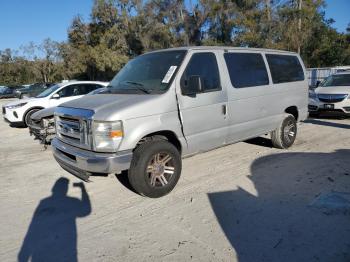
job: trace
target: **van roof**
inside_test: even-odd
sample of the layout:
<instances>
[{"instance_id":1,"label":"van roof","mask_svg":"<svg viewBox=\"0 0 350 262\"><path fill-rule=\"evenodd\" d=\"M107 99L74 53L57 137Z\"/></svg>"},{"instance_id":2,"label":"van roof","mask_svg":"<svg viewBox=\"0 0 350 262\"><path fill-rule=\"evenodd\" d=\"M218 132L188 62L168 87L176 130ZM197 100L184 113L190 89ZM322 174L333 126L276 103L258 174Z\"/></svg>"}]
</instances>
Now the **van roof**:
<instances>
[{"instance_id":1,"label":"van roof","mask_svg":"<svg viewBox=\"0 0 350 262\"><path fill-rule=\"evenodd\" d=\"M229 50L248 51L254 51L267 52L276 53L289 54L298 55L297 53L288 51L272 49L254 48L241 47L221 46L187 46L185 47L178 47L174 48L162 49L151 51L154 52L170 51L183 50Z\"/></svg>"}]
</instances>

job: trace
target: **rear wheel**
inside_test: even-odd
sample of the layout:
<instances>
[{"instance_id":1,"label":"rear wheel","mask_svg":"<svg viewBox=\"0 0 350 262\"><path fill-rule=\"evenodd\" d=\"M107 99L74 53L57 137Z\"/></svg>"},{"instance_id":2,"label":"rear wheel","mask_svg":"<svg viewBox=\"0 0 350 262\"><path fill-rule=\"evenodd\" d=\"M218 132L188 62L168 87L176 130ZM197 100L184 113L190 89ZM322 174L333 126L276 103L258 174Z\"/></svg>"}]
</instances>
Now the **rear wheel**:
<instances>
[{"instance_id":1,"label":"rear wheel","mask_svg":"<svg viewBox=\"0 0 350 262\"><path fill-rule=\"evenodd\" d=\"M280 149L284 149L288 148L293 145L294 142L296 138L297 132L297 124L296 120L293 115L287 114L286 116L277 129L271 132L271 138L273 146Z\"/></svg>"},{"instance_id":2,"label":"rear wheel","mask_svg":"<svg viewBox=\"0 0 350 262\"><path fill-rule=\"evenodd\" d=\"M24 119L25 125L27 126L31 123L31 119L30 117L36 112L42 109L33 109L29 111L28 111L25 116Z\"/></svg>"},{"instance_id":3,"label":"rear wheel","mask_svg":"<svg viewBox=\"0 0 350 262\"><path fill-rule=\"evenodd\" d=\"M180 178L181 170L181 157L179 152L176 147L167 141L163 140L146 141L135 149L128 175L129 181L133 188L142 195L153 198L157 198L165 195L172 191Z\"/></svg>"}]
</instances>

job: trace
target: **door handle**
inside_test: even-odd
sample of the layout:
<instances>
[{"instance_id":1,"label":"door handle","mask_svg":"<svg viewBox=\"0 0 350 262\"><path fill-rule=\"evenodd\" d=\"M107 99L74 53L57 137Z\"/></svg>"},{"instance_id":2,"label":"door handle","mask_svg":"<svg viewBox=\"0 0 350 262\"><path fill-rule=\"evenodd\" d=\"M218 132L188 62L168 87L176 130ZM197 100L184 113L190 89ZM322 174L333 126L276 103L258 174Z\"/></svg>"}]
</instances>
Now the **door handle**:
<instances>
[{"instance_id":1,"label":"door handle","mask_svg":"<svg viewBox=\"0 0 350 262\"><path fill-rule=\"evenodd\" d=\"M227 108L226 104L223 104L222 107L222 114L226 116L227 114Z\"/></svg>"}]
</instances>

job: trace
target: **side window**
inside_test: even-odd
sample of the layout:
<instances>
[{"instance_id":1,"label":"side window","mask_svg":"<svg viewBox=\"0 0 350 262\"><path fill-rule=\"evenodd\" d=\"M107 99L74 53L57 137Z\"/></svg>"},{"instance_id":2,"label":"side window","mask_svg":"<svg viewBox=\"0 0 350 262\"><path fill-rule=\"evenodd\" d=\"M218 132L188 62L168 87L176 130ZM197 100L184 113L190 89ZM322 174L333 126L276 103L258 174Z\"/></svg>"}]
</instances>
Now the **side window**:
<instances>
[{"instance_id":1,"label":"side window","mask_svg":"<svg viewBox=\"0 0 350 262\"><path fill-rule=\"evenodd\" d=\"M187 86L189 77L192 76L200 76L201 80L202 87L204 92L207 92L221 90L219 72L217 62L214 53L197 53L193 54L182 76L181 81L181 86L183 87Z\"/></svg>"},{"instance_id":2,"label":"side window","mask_svg":"<svg viewBox=\"0 0 350 262\"><path fill-rule=\"evenodd\" d=\"M263 58L261 54L253 53L225 53L224 56L229 73L230 78L232 85L236 88L242 88L255 86L268 85L269 81L267 72L265 64Z\"/></svg>"},{"instance_id":3,"label":"side window","mask_svg":"<svg viewBox=\"0 0 350 262\"><path fill-rule=\"evenodd\" d=\"M84 95L97 88L99 88L99 86L95 84L74 84L65 87L57 93L61 96L59 97L66 97L75 96Z\"/></svg>"},{"instance_id":4,"label":"side window","mask_svg":"<svg viewBox=\"0 0 350 262\"><path fill-rule=\"evenodd\" d=\"M265 54L270 68L272 79L275 84L288 82L303 81L304 79L304 73L301 65L297 56L287 55Z\"/></svg>"},{"instance_id":5,"label":"side window","mask_svg":"<svg viewBox=\"0 0 350 262\"><path fill-rule=\"evenodd\" d=\"M70 85L68 86L67 86L60 90L58 93L62 99L62 97L68 97L73 96L73 91L75 87L76 89L77 85Z\"/></svg>"}]
</instances>

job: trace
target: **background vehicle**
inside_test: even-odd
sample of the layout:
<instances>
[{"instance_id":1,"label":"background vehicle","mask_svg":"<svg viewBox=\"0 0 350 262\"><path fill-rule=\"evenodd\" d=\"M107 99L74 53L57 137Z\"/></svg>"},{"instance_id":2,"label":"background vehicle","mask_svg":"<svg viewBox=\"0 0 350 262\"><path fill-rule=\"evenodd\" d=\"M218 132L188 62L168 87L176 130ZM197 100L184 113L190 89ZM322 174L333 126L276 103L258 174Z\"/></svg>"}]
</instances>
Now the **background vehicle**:
<instances>
[{"instance_id":1,"label":"background vehicle","mask_svg":"<svg viewBox=\"0 0 350 262\"><path fill-rule=\"evenodd\" d=\"M319 84L320 83L324 81L325 79L331 75L342 72L349 71L350 71L350 66L336 66L336 67L316 68L307 68L306 70L306 74L309 82L309 86L313 88L317 87Z\"/></svg>"},{"instance_id":2,"label":"background vehicle","mask_svg":"<svg viewBox=\"0 0 350 262\"><path fill-rule=\"evenodd\" d=\"M332 112L344 114L350 116L350 71L345 71L340 73L334 74L325 79L318 87L314 89L309 91L309 110L310 114L315 115L324 112Z\"/></svg>"},{"instance_id":3,"label":"background vehicle","mask_svg":"<svg viewBox=\"0 0 350 262\"><path fill-rule=\"evenodd\" d=\"M54 112L56 107L52 107L44 109L43 109L36 112L31 115L31 119L28 125L30 135L34 135L35 139L41 140L39 141L46 146L48 143L49 144L55 135L56 131L54 123ZM108 92L108 88L98 88L86 95L94 95L103 93Z\"/></svg>"},{"instance_id":4,"label":"background vehicle","mask_svg":"<svg viewBox=\"0 0 350 262\"><path fill-rule=\"evenodd\" d=\"M26 98L30 96L28 95L29 91L29 87L31 86L25 86L25 87L17 89L15 92L16 92L16 97L20 99Z\"/></svg>"},{"instance_id":5,"label":"background vehicle","mask_svg":"<svg viewBox=\"0 0 350 262\"><path fill-rule=\"evenodd\" d=\"M86 81L72 81L70 82L62 83L54 85L48 88L40 94L34 98L23 99L18 101L15 101L4 106L2 111L5 119L11 123L22 124L28 125L30 120L30 116L34 113L44 108L53 107L65 102L79 98L92 91L99 88L103 87L108 84L104 82Z\"/></svg>"},{"instance_id":6,"label":"background vehicle","mask_svg":"<svg viewBox=\"0 0 350 262\"><path fill-rule=\"evenodd\" d=\"M34 97L38 95L44 91L44 90L53 85L55 84L53 83L35 83L23 88L17 89L16 92L16 96L21 99L28 97Z\"/></svg>"},{"instance_id":7,"label":"background vehicle","mask_svg":"<svg viewBox=\"0 0 350 262\"><path fill-rule=\"evenodd\" d=\"M7 87L3 87L1 91L0 89L0 98L12 98L16 97L15 89L13 88Z\"/></svg>"},{"instance_id":8,"label":"background vehicle","mask_svg":"<svg viewBox=\"0 0 350 262\"><path fill-rule=\"evenodd\" d=\"M182 165L181 157L190 156L195 154L271 132L272 144L278 148L288 148L294 143L297 133L297 121L307 119L307 97L308 85L303 64L299 55L289 52L270 50L223 47L187 47L152 52L138 57L126 64L110 83L110 92L96 97L90 96L60 105L55 110L57 136L51 141L55 159L65 170L86 181L94 173L118 173L128 169L128 176L130 183L137 192L147 197L160 197L170 192L175 186L180 176Z\"/></svg>"}]
</instances>

